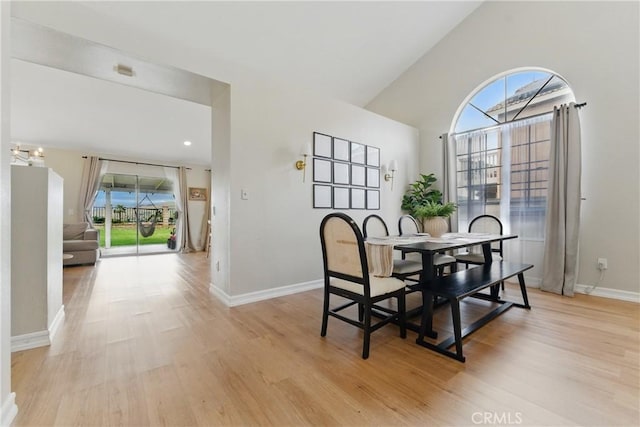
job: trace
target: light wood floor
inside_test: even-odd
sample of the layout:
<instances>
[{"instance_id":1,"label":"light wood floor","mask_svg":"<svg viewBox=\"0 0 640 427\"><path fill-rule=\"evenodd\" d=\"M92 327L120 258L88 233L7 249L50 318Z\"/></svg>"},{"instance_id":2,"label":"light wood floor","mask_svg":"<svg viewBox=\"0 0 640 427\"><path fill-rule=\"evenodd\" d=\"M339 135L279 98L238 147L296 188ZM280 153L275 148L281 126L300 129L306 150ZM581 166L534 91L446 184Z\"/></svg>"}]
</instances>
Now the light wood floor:
<instances>
[{"instance_id":1,"label":"light wood floor","mask_svg":"<svg viewBox=\"0 0 640 427\"><path fill-rule=\"evenodd\" d=\"M12 354L12 380L19 410L15 426L112 425L150 426L173 425L346 425L350 426L381 425L575 425L588 426L639 425L639 305L583 295L568 299L530 289L531 311L513 308L465 340L466 365L415 345L415 332L402 341L395 326L384 327L372 336L371 357L361 360L361 332L349 325L330 318L327 338L319 337L322 293L318 290L228 309L209 293L208 260L200 253L103 259L94 267L73 267L64 269L64 301L67 317L52 346ZM486 302L467 299L463 309L469 319L479 312ZM437 314L435 328L447 331L449 313L446 309ZM518 297L517 287L507 284L507 296Z\"/></svg>"}]
</instances>

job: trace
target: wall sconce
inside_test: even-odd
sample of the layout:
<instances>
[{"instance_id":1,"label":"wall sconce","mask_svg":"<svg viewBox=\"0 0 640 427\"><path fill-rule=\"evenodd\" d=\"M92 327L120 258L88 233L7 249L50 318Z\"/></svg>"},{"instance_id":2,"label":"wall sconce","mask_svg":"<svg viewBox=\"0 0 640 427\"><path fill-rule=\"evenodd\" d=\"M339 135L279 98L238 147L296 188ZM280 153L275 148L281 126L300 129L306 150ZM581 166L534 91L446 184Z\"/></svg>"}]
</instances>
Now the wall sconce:
<instances>
[{"instance_id":1,"label":"wall sconce","mask_svg":"<svg viewBox=\"0 0 640 427\"><path fill-rule=\"evenodd\" d=\"M306 172L306 160L308 155L307 154L303 154L303 160L300 160L296 161L295 166L296 169L298 170L302 170L303 172L303 182L305 182Z\"/></svg>"},{"instance_id":2,"label":"wall sconce","mask_svg":"<svg viewBox=\"0 0 640 427\"><path fill-rule=\"evenodd\" d=\"M396 160L392 160L387 168L390 173L386 173L384 176L385 181L391 181L391 190L393 190L393 186L394 174L398 169Z\"/></svg>"}]
</instances>

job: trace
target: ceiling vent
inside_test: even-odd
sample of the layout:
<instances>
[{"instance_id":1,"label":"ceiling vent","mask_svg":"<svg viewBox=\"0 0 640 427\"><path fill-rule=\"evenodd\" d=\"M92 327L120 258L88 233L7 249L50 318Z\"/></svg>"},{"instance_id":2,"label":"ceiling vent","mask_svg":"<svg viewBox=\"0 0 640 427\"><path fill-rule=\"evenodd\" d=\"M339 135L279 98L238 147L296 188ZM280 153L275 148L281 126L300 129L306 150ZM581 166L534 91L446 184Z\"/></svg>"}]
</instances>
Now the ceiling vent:
<instances>
[{"instance_id":1,"label":"ceiling vent","mask_svg":"<svg viewBox=\"0 0 640 427\"><path fill-rule=\"evenodd\" d=\"M132 77L134 76L134 72L132 68L132 67L127 66L119 64L114 67L115 71L120 74L125 76Z\"/></svg>"}]
</instances>

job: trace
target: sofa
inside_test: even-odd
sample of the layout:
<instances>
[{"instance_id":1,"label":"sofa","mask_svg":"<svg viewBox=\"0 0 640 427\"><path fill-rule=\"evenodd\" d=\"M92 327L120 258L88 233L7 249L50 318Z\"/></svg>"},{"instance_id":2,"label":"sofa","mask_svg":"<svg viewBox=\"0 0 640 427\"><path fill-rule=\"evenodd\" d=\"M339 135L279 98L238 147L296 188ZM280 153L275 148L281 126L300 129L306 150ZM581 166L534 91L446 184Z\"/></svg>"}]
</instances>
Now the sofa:
<instances>
[{"instance_id":1,"label":"sofa","mask_svg":"<svg viewBox=\"0 0 640 427\"><path fill-rule=\"evenodd\" d=\"M99 256L99 233L97 229L90 228L88 222L80 222L82 223L63 224L63 254L71 256L64 256L63 263L64 266L72 265L95 264Z\"/></svg>"}]
</instances>

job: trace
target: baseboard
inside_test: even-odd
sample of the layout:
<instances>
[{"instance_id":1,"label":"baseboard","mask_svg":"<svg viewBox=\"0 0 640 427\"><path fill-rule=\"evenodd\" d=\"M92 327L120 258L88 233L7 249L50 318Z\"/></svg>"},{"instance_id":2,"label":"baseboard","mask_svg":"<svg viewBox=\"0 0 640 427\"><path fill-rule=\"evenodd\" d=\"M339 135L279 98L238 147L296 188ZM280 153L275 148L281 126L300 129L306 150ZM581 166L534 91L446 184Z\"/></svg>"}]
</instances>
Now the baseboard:
<instances>
[{"instance_id":1,"label":"baseboard","mask_svg":"<svg viewBox=\"0 0 640 427\"><path fill-rule=\"evenodd\" d=\"M323 287L323 279L312 281L270 289L262 291L258 291L235 296L231 296L222 290L210 283L209 291L228 307L237 306L269 299L293 294ZM631 302L640 303L640 293L619 290L608 288L596 288L589 292L592 286L588 285L576 284L574 290L575 293L583 294L614 299ZM541 279L532 277L525 277L526 287L539 288L541 284Z\"/></svg>"},{"instance_id":2,"label":"baseboard","mask_svg":"<svg viewBox=\"0 0 640 427\"><path fill-rule=\"evenodd\" d=\"M538 288L539 288L542 282L543 281L539 278L535 277L530 277L525 275L525 282L527 287ZM514 277L510 279L510 281L514 279L517 284L517 279L518 278Z\"/></svg>"},{"instance_id":3,"label":"baseboard","mask_svg":"<svg viewBox=\"0 0 640 427\"><path fill-rule=\"evenodd\" d=\"M576 284L574 288L574 292L577 293L607 298L638 303L640 303L640 293L636 292L624 291L615 289L607 288L603 288L597 287L595 288L591 285Z\"/></svg>"},{"instance_id":4,"label":"baseboard","mask_svg":"<svg viewBox=\"0 0 640 427\"><path fill-rule=\"evenodd\" d=\"M596 287L594 290L592 285L576 284L574 288L574 293L578 293L588 295L601 297L631 302L640 303L640 293L636 292L625 291L609 288L604 288ZM541 284L541 279L537 278L525 278L525 281L528 287L535 288L539 288Z\"/></svg>"},{"instance_id":5,"label":"baseboard","mask_svg":"<svg viewBox=\"0 0 640 427\"><path fill-rule=\"evenodd\" d=\"M211 282L209 289L211 293L223 302L226 306L231 307L242 305L269 299L293 294L323 287L323 280L315 280L313 281L306 282L259 291L233 296L229 295L222 290L216 287Z\"/></svg>"},{"instance_id":6,"label":"baseboard","mask_svg":"<svg viewBox=\"0 0 640 427\"><path fill-rule=\"evenodd\" d=\"M50 345L58 331L65 317L64 305L62 305L51 324L48 330L40 331L11 337L11 352L21 351Z\"/></svg>"},{"instance_id":7,"label":"baseboard","mask_svg":"<svg viewBox=\"0 0 640 427\"><path fill-rule=\"evenodd\" d=\"M13 392L8 394L2 405L0 409L0 426L4 427L6 426L10 426L18 412L18 408L15 402L15 393Z\"/></svg>"},{"instance_id":8,"label":"baseboard","mask_svg":"<svg viewBox=\"0 0 640 427\"><path fill-rule=\"evenodd\" d=\"M49 338L50 342L53 342L54 338L58 331L65 317L64 306L63 304L61 307L54 318L49 328Z\"/></svg>"},{"instance_id":9,"label":"baseboard","mask_svg":"<svg viewBox=\"0 0 640 427\"><path fill-rule=\"evenodd\" d=\"M50 334L48 330L45 330L37 332L14 336L11 337L11 352L26 350L39 347L46 346L50 345Z\"/></svg>"}]
</instances>

